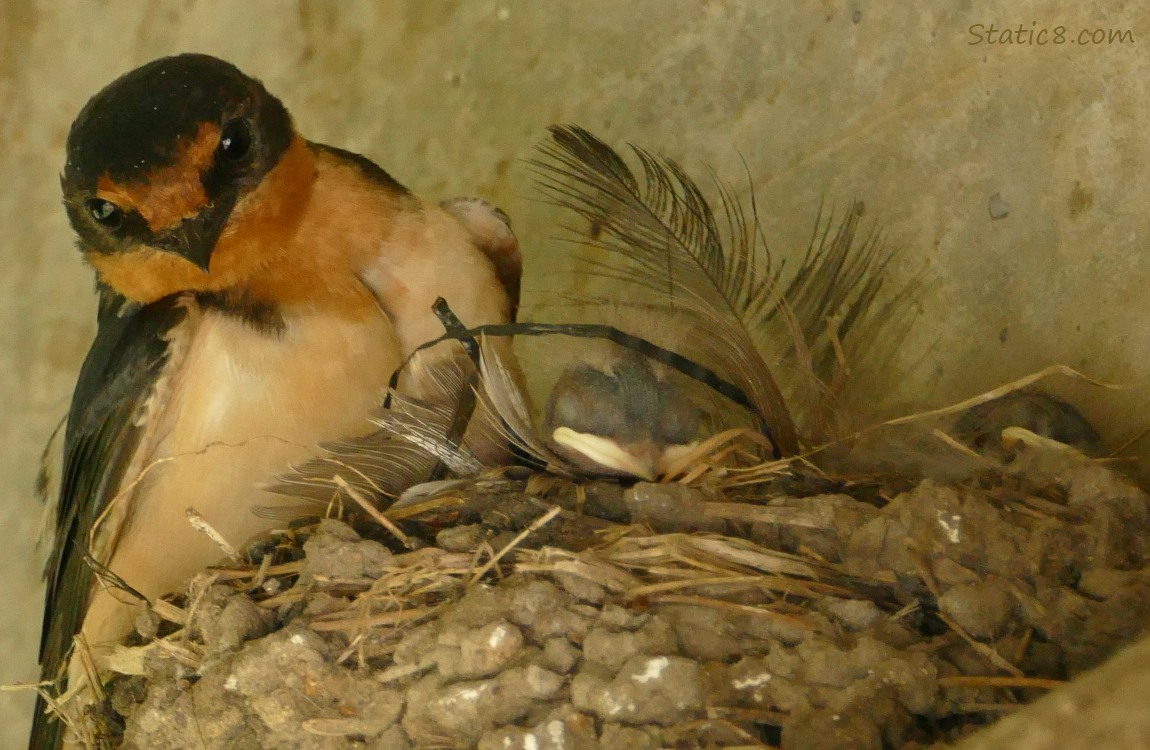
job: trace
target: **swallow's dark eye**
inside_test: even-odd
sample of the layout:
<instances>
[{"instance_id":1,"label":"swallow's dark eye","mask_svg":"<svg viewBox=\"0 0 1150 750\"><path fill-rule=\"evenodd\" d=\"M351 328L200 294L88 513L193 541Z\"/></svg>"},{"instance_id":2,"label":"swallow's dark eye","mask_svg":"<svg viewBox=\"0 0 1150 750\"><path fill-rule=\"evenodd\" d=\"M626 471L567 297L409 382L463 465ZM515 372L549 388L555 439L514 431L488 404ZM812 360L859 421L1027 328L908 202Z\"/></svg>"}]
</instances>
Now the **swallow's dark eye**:
<instances>
[{"instance_id":1,"label":"swallow's dark eye","mask_svg":"<svg viewBox=\"0 0 1150 750\"><path fill-rule=\"evenodd\" d=\"M91 216L98 222L110 228L116 228L121 224L123 217L123 212L119 207L109 201L96 198L88 200L86 206Z\"/></svg>"},{"instance_id":2,"label":"swallow's dark eye","mask_svg":"<svg viewBox=\"0 0 1150 750\"><path fill-rule=\"evenodd\" d=\"M247 156L251 145L251 133L247 123L243 120L233 120L225 124L221 133L219 144L219 151L230 160L240 160Z\"/></svg>"}]
</instances>

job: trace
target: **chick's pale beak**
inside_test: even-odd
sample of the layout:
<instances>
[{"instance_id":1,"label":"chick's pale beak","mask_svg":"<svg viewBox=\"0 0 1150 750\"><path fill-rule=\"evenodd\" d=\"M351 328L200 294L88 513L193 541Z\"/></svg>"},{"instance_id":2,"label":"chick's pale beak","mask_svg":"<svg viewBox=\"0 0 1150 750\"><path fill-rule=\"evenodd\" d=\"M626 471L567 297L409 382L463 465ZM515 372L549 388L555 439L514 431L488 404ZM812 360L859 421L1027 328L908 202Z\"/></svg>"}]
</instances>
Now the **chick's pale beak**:
<instances>
[{"instance_id":1,"label":"chick's pale beak","mask_svg":"<svg viewBox=\"0 0 1150 750\"><path fill-rule=\"evenodd\" d=\"M552 434L552 439L559 445L574 451L590 460L594 465L612 472L636 477L649 481L654 481L658 470L653 461L627 449L616 441L606 437L585 433L580 433L562 426L555 429Z\"/></svg>"}]
</instances>

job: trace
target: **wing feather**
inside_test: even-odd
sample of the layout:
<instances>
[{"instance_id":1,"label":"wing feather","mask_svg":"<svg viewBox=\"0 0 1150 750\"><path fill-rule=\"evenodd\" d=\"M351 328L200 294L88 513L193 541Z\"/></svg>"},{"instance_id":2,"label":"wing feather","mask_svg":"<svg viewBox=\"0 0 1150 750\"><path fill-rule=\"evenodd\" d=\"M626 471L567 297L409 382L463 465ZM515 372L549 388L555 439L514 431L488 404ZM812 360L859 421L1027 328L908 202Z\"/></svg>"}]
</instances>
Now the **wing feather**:
<instances>
[{"instance_id":1,"label":"wing feather","mask_svg":"<svg viewBox=\"0 0 1150 750\"><path fill-rule=\"evenodd\" d=\"M631 144L636 170L618 152L589 132L576 126L553 126L550 140L540 147L541 158L532 161L541 188L554 204L574 212L592 228L573 231L578 241L600 251L595 258L580 258L588 274L609 280L616 305L627 288L678 317L677 327L692 332L680 353L712 365L749 395L785 454L797 451L800 435L813 444L826 437L820 413L833 406L833 384L845 375L841 353L863 357L880 339L893 343L899 340L921 280L914 279L879 303L894 253L874 234L858 237L862 203L852 203L842 219L819 216L806 251L791 259L794 266L784 282L783 263L775 263L765 240L753 189L748 200L739 200L730 186L712 173L714 201L710 202L701 187L678 163ZM592 308L597 301L589 297L583 303Z\"/></svg>"},{"instance_id":2,"label":"wing feather","mask_svg":"<svg viewBox=\"0 0 1150 750\"><path fill-rule=\"evenodd\" d=\"M87 561L88 541L94 522L117 491L143 432L138 418L166 362L168 353L167 334L183 320L184 312L173 297L142 307L132 305L107 288L101 290L97 334L82 367L68 413L53 546L45 571L47 586L40 653L41 673L44 680L57 680L66 664L74 637L81 627L94 575ZM34 750L54 750L59 745L64 725L44 715L42 699L35 715L30 747Z\"/></svg>"}]
</instances>

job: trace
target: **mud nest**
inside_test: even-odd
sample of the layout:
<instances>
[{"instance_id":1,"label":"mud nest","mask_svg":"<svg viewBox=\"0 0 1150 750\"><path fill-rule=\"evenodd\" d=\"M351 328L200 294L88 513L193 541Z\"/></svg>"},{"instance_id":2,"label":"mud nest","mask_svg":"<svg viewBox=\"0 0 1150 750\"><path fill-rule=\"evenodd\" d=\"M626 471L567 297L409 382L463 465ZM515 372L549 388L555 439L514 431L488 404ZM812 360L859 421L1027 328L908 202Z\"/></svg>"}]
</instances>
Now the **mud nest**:
<instances>
[{"instance_id":1,"label":"mud nest","mask_svg":"<svg viewBox=\"0 0 1150 750\"><path fill-rule=\"evenodd\" d=\"M1150 505L1145 494L1101 463L1041 446L973 479L954 484L797 476L792 470L749 487L669 484L572 483L514 470L428 486L421 497L353 525L332 517L278 534L254 552L257 563L207 571L186 592L141 616L135 642L120 649L105 703L86 717L103 746L148 749L477 748L507 750L780 747L795 750L923 748L955 742L1104 660L1139 634L1150 613Z\"/></svg>"}]
</instances>

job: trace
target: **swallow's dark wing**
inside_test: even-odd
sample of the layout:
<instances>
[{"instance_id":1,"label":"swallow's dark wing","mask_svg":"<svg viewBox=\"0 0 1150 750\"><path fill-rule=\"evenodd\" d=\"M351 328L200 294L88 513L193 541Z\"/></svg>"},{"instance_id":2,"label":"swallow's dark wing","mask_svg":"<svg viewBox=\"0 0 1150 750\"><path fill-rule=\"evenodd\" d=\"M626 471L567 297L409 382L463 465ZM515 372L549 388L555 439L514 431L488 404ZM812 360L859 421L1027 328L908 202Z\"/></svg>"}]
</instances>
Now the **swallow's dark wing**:
<instances>
[{"instance_id":1,"label":"swallow's dark wing","mask_svg":"<svg viewBox=\"0 0 1150 750\"><path fill-rule=\"evenodd\" d=\"M82 623L94 575L86 559L89 536L94 523L121 485L122 476L136 449L142 429L137 418L168 358L167 333L185 317L173 297L142 307L134 306L109 289L101 289L97 335L82 367L68 414L53 549L45 570L47 588L40 653L43 680L56 680L66 660L74 637ZM58 748L63 729L61 722L48 720L40 706L35 716L30 749L45 750Z\"/></svg>"}]
</instances>

